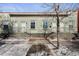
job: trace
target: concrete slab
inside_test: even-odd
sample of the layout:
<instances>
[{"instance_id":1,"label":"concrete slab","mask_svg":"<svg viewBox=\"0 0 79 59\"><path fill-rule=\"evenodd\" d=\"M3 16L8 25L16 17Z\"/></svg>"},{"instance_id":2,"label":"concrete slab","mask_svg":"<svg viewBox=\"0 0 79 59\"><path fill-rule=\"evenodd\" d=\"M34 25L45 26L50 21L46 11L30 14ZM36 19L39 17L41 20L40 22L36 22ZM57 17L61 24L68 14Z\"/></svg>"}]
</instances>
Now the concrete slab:
<instances>
[{"instance_id":1,"label":"concrete slab","mask_svg":"<svg viewBox=\"0 0 79 59\"><path fill-rule=\"evenodd\" d=\"M32 44L27 44L27 43L29 39L20 39L15 38L11 38L7 39L1 40L1 42L5 42L6 43L1 46L0 47L0 55L3 56L25 56L28 50L31 45Z\"/></svg>"},{"instance_id":2,"label":"concrete slab","mask_svg":"<svg viewBox=\"0 0 79 59\"><path fill-rule=\"evenodd\" d=\"M32 45L23 44L19 44L21 45L14 45L10 50L3 54L3 56L25 56L27 52L29 49L29 47Z\"/></svg>"}]
</instances>

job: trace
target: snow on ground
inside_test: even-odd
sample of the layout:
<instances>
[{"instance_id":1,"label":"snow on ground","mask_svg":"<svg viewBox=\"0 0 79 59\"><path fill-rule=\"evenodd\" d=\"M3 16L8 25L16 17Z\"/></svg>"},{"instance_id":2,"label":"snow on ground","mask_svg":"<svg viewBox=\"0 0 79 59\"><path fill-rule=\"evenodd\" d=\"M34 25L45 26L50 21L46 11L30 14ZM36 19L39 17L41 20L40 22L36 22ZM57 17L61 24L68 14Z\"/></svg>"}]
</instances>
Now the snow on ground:
<instances>
[{"instance_id":1,"label":"snow on ground","mask_svg":"<svg viewBox=\"0 0 79 59\"><path fill-rule=\"evenodd\" d=\"M32 42L31 43L29 43L30 40L29 40L29 38L26 38L26 39L8 38L8 39L3 39L3 40L0 40L0 43L3 42L3 44L0 44L0 54L1 56L26 56L26 55L30 48L32 47L33 44L32 44ZM59 49L53 49L54 48L54 46L52 46L51 44L48 44L48 42L47 41L44 41L42 42L42 40L38 40L39 43L41 42L41 45L43 43L44 45L47 46L47 48L50 50L50 53L52 56L79 56L79 46L78 46L79 44L77 44L70 41L70 42L67 42L67 41L62 42L64 41L60 42L60 46ZM32 55L36 56L37 54L38 56L44 56L45 55L46 56L47 55L47 52L43 51L42 52L39 52L39 51L34 54L35 53L31 54ZM78 41L77 43L79 43ZM40 42L39 41L40 41ZM44 42L44 43L43 42ZM45 43L46 42L46 43ZM47 44L46 43L47 43Z\"/></svg>"},{"instance_id":2,"label":"snow on ground","mask_svg":"<svg viewBox=\"0 0 79 59\"><path fill-rule=\"evenodd\" d=\"M66 42L65 44L63 43L64 44L60 43L60 45L59 49L54 50L53 53L54 56L79 56L79 47L78 45L76 49L75 45L76 47L76 44L74 44L71 42L72 43Z\"/></svg>"}]
</instances>

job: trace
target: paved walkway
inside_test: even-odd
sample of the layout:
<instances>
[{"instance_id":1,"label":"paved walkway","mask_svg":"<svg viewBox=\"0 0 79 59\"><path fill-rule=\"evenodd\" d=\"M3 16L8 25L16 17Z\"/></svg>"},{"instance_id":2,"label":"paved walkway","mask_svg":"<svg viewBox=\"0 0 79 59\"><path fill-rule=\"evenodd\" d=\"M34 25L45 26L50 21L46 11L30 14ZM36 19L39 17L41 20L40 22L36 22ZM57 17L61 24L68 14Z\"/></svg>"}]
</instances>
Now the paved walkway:
<instances>
[{"instance_id":1,"label":"paved walkway","mask_svg":"<svg viewBox=\"0 0 79 59\"><path fill-rule=\"evenodd\" d=\"M28 38L26 39L18 39L14 38L10 38L8 39L4 39L0 42L4 42L4 44L0 46L0 55L3 56L25 56L27 51L28 51L30 46L31 46L31 44L27 44L27 43L29 39Z\"/></svg>"}]
</instances>

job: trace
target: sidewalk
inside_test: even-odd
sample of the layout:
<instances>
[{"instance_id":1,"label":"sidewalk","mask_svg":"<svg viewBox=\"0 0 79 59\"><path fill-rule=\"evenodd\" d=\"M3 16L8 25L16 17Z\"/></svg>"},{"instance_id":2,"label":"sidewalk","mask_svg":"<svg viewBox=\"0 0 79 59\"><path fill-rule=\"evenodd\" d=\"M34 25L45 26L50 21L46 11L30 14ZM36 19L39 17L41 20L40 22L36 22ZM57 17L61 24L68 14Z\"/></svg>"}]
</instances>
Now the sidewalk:
<instances>
[{"instance_id":1,"label":"sidewalk","mask_svg":"<svg viewBox=\"0 0 79 59\"><path fill-rule=\"evenodd\" d=\"M12 38L8 39L5 39L1 41L6 43L0 47L0 55L3 56L25 56L26 54L26 53L31 45L32 44L27 44L28 40L29 39L20 39Z\"/></svg>"}]
</instances>

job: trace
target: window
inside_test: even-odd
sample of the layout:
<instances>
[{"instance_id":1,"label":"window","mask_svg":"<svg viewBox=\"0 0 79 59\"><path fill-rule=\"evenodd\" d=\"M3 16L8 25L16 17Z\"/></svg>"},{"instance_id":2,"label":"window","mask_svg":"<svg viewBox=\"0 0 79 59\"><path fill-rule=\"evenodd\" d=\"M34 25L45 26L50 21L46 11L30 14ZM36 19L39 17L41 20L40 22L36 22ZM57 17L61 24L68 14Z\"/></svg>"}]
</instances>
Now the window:
<instances>
[{"instance_id":1,"label":"window","mask_svg":"<svg viewBox=\"0 0 79 59\"><path fill-rule=\"evenodd\" d=\"M43 23L43 28L48 28L48 23L49 22L45 21Z\"/></svg>"},{"instance_id":2,"label":"window","mask_svg":"<svg viewBox=\"0 0 79 59\"><path fill-rule=\"evenodd\" d=\"M69 25L69 29L72 30L73 29L73 25Z\"/></svg>"},{"instance_id":3,"label":"window","mask_svg":"<svg viewBox=\"0 0 79 59\"><path fill-rule=\"evenodd\" d=\"M35 29L35 22L33 20L31 23L31 28L34 29Z\"/></svg>"},{"instance_id":4,"label":"window","mask_svg":"<svg viewBox=\"0 0 79 59\"><path fill-rule=\"evenodd\" d=\"M4 25L3 30L8 30L8 25Z\"/></svg>"},{"instance_id":5,"label":"window","mask_svg":"<svg viewBox=\"0 0 79 59\"><path fill-rule=\"evenodd\" d=\"M4 32L7 33L9 32L9 28L8 25L4 25L3 28Z\"/></svg>"}]
</instances>

